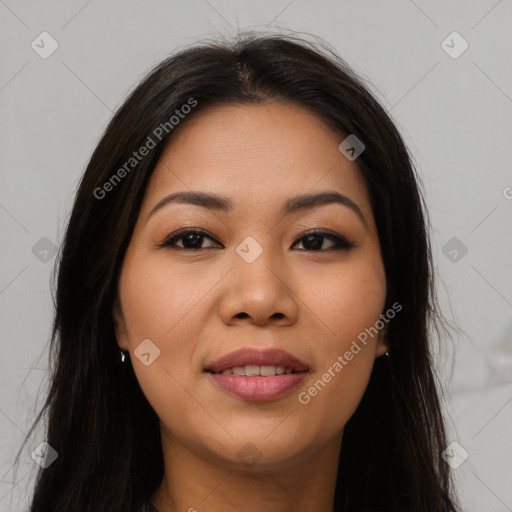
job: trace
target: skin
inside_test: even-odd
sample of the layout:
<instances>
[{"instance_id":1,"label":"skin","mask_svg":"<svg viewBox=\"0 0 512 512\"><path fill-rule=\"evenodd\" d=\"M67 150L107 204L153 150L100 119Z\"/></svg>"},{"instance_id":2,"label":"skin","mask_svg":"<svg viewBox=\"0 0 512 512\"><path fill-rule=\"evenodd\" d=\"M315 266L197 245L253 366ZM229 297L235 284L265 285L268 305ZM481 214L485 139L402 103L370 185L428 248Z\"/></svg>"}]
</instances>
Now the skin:
<instances>
[{"instance_id":1,"label":"skin","mask_svg":"<svg viewBox=\"0 0 512 512\"><path fill-rule=\"evenodd\" d=\"M344 426L355 410L365 392L375 358L387 352L384 328L314 397L306 406L298 402L298 394L311 387L366 328L375 324L385 305L386 277L368 192L360 170L339 151L338 146L345 137L331 129L316 116L298 105L269 102L257 105L234 105L209 107L188 120L173 136L148 183L140 212L123 264L119 282L119 297L113 312L119 348L129 351L135 374L145 395L160 418L165 470L163 481L150 500L159 511L239 511L292 512L298 509L316 512L332 511L337 466ZM311 368L300 386L282 398L266 402L250 402L224 392L203 369L205 365L240 347L281 348L302 360ZM295 195L331 190L345 194L361 208L366 224L349 207L334 203L282 217L278 212L285 200ZM153 207L169 193L196 190L228 196L235 204L232 212L213 211L196 205L173 203L148 216ZM202 229L212 235L198 240L195 250L156 246L170 235L182 228ZM336 245L329 237L318 238L318 250L307 244L303 234L317 227L343 236L356 245L353 249L329 250ZM249 264L234 251L248 235L254 238L264 250L255 261ZM133 352L147 338L160 349L160 356L146 367ZM244 447L261 458L250 467L236 455Z\"/></svg>"}]
</instances>

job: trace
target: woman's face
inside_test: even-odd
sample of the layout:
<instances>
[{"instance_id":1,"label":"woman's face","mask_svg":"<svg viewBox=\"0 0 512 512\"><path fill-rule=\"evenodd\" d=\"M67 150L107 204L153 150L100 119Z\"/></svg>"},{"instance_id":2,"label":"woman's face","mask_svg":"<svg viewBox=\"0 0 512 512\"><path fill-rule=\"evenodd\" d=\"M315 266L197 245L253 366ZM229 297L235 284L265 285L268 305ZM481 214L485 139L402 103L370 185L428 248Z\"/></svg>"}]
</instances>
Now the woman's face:
<instances>
[{"instance_id":1,"label":"woman's face","mask_svg":"<svg viewBox=\"0 0 512 512\"><path fill-rule=\"evenodd\" d=\"M181 127L165 150L149 182L123 265L119 285L120 310L114 309L118 346L129 351L135 374L146 397L160 418L163 445L178 446L204 459L233 466L251 460L267 468L293 466L327 446L339 448L344 425L353 414L367 386L375 358L385 352L384 328L375 335L361 335L377 323L385 305L386 281L377 232L365 183L356 162L348 160L337 148L344 137L330 129L317 116L298 106L268 102L258 105L225 105L206 109ZM258 365L267 367L260 372L274 376L214 374L206 370L216 361L237 349L282 349L304 363L306 371L283 376L275 366L290 367L272 354L268 362L253 355L225 363L237 367L235 373L258 373ZM170 194L193 192L220 196L232 206L228 210L220 207L225 203L210 199L200 204L178 201L160 202ZM336 201L291 203L293 198L321 193L340 194L356 205L352 207ZM206 233L182 236L166 246L159 245L185 227ZM336 245L336 237L347 240L354 246ZM311 229L328 233L310 235Z\"/></svg>"}]
</instances>

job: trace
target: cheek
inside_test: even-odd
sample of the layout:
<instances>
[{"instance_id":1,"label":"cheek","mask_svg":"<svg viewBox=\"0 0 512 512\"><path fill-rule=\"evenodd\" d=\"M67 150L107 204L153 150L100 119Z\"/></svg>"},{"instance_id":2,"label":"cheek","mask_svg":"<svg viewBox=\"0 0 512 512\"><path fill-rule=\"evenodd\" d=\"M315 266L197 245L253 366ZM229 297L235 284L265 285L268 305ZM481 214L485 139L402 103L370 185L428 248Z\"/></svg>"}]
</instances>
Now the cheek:
<instances>
[{"instance_id":1,"label":"cheek","mask_svg":"<svg viewBox=\"0 0 512 512\"><path fill-rule=\"evenodd\" d=\"M143 390L159 415L169 409L169 404L181 398L183 394L182 384L187 381L198 339L197 333L200 328L194 320L195 307L207 291L210 284L203 281L199 288L189 281L186 287L180 286L184 277L171 267L156 259L131 257L127 255L120 278L120 292L122 299L122 305L128 332L128 344L133 355L131 359L136 376ZM152 340L149 351L159 355L147 366L137 358L137 347L146 339Z\"/></svg>"},{"instance_id":2,"label":"cheek","mask_svg":"<svg viewBox=\"0 0 512 512\"><path fill-rule=\"evenodd\" d=\"M321 335L331 339L329 346L334 346L339 351L368 327L374 325L383 311L386 295L386 283L384 270L381 263L373 261L373 258L363 258L356 260L354 257L354 261L341 266L336 270L328 273L320 271L313 276L307 274L307 279L303 280L299 293L315 323L321 328Z\"/></svg>"},{"instance_id":3,"label":"cheek","mask_svg":"<svg viewBox=\"0 0 512 512\"><path fill-rule=\"evenodd\" d=\"M131 343L147 338L163 341L167 344L177 337L179 332L190 320L190 315L215 281L213 276L203 276L199 280L197 270L188 272L185 276L179 266L171 265L163 258L133 258L126 259L120 279L120 292Z\"/></svg>"},{"instance_id":4,"label":"cheek","mask_svg":"<svg viewBox=\"0 0 512 512\"><path fill-rule=\"evenodd\" d=\"M375 358L375 348L381 333L371 329L379 319L385 304L386 289L384 271L382 265L360 262L339 270L335 280L324 275L319 277L314 291L310 284L303 287L302 294L314 319L315 326L319 329L314 341L318 356L318 366L308 384L301 391L302 395L298 396L298 402L308 413L304 415L306 424L303 428L313 430L319 421L324 425L326 438L342 428L354 413L367 387Z\"/></svg>"},{"instance_id":5,"label":"cheek","mask_svg":"<svg viewBox=\"0 0 512 512\"><path fill-rule=\"evenodd\" d=\"M343 357L344 351L339 352L344 362L338 361L337 356L328 358L329 362L319 370L297 396L297 408L300 412L301 422L300 426L305 436L316 437L320 441L327 441L343 429L356 410L363 396L369 382L374 360L374 355L369 347L363 347L349 362Z\"/></svg>"}]
</instances>

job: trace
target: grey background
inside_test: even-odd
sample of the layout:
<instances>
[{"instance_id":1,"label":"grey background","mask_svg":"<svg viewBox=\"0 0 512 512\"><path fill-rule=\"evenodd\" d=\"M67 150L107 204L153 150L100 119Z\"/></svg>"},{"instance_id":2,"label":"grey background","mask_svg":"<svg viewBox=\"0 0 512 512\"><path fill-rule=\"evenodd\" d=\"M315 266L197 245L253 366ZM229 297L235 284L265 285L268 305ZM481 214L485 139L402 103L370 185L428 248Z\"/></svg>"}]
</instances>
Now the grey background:
<instances>
[{"instance_id":1,"label":"grey background","mask_svg":"<svg viewBox=\"0 0 512 512\"><path fill-rule=\"evenodd\" d=\"M508 0L468 2L458 1L276 1L193 0L185 2L99 0L58 2L0 0L0 28L2 64L0 71L0 135L1 144L0 221L2 240L0 275L0 310L2 326L0 374L0 510L21 510L29 496L34 465L29 453L44 439L41 432L24 452L18 473L13 474L13 459L41 404L47 380L47 348L53 311L49 283L55 257L42 251L60 244L78 179L113 111L146 71L178 47L216 34L233 35L239 29L295 30L320 36L375 86L373 90L395 120L413 154L423 180L433 227L434 256L439 274L439 289L445 315L461 328L443 343L437 357L451 419L449 440L459 442L469 456L454 472L464 511L512 511L511 469L512 465L512 228L512 179L510 151L512 140L512 4ZM46 30L60 46L45 60L30 46ZM456 30L470 45L457 59L447 54L461 49L460 40L446 37Z\"/></svg>"}]
</instances>

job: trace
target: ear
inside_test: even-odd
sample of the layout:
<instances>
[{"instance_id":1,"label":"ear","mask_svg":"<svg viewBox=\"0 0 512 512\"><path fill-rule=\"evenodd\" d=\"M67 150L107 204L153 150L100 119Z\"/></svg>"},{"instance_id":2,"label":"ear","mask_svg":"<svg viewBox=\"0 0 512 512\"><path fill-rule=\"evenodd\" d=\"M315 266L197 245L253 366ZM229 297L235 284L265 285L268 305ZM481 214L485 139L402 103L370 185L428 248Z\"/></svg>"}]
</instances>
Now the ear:
<instances>
[{"instance_id":1,"label":"ear","mask_svg":"<svg viewBox=\"0 0 512 512\"><path fill-rule=\"evenodd\" d=\"M385 353L389 351L389 344L387 338L387 336L388 326L386 325L383 330L379 333L379 336L376 349L376 353L375 357L379 357L384 355Z\"/></svg>"},{"instance_id":2,"label":"ear","mask_svg":"<svg viewBox=\"0 0 512 512\"><path fill-rule=\"evenodd\" d=\"M121 308L118 296L116 296L113 306L112 313L116 338L118 346L121 349L128 351L128 335L124 318Z\"/></svg>"}]
</instances>

